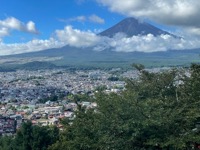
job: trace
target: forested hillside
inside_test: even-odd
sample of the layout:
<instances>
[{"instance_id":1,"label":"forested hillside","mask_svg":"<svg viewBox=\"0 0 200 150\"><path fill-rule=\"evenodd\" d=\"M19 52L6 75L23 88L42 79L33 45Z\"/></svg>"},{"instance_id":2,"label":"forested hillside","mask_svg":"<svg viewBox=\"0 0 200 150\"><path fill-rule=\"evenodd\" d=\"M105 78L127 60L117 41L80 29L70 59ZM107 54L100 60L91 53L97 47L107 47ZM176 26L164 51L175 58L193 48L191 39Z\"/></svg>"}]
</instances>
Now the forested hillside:
<instances>
[{"instance_id":1,"label":"forested hillside","mask_svg":"<svg viewBox=\"0 0 200 150\"><path fill-rule=\"evenodd\" d=\"M174 69L159 73L151 73L146 71L142 65L133 65L140 73L139 79L126 79L126 90L119 94L106 94L102 92L97 93L93 101L97 102L97 108L93 109L86 109L80 106L76 113L76 118L73 120L63 120L64 130L59 132L56 128L48 127L39 127L33 126L29 123L24 124L15 137L2 137L0 140L0 149L5 150L90 150L129 150L134 149L138 150L143 149L168 149L172 150L179 149L192 149L193 147L197 147L200 142L200 127L199 129L200 120L200 65L194 64L186 70L184 69Z\"/></svg>"}]
</instances>

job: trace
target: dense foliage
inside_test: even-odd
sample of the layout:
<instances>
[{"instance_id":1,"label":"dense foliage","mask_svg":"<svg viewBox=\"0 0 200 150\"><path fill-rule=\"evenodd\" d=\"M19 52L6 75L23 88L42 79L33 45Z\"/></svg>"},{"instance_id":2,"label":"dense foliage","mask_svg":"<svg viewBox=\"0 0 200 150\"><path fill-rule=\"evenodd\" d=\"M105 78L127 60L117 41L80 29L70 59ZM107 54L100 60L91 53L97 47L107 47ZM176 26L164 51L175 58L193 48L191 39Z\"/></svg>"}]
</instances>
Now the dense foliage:
<instances>
[{"instance_id":1,"label":"dense foliage","mask_svg":"<svg viewBox=\"0 0 200 150\"><path fill-rule=\"evenodd\" d=\"M87 110L84 108L78 106L79 110L76 113L76 117L73 123L65 121L65 130L59 134L55 128L41 127L31 126L31 124L24 124L22 128L17 134L15 138L11 138L5 137L0 140L1 149L16 149L38 150L42 149L57 150L111 150L127 150L134 149L138 150L147 149L151 150L158 149L191 149L196 143L200 143L200 129L196 126L200 121L200 65L195 65L195 64L190 67L188 72L184 70L172 70L159 73L152 73L145 71L143 66L135 66L140 73L140 78L136 80L131 79L127 79L126 90L118 94L107 94L100 92L95 96L95 100L98 104L97 108ZM6 143L11 143L9 148L8 148Z\"/></svg>"},{"instance_id":2,"label":"dense foliage","mask_svg":"<svg viewBox=\"0 0 200 150\"><path fill-rule=\"evenodd\" d=\"M66 126L66 131L60 136L60 141L50 147L51 150L72 149L92 150L97 149L101 150L108 149L124 150L137 149L184 149L189 148L190 150L195 143L200 143L200 138L198 130L195 126L200 116L199 102L200 70L200 65L191 65L191 77L184 72L173 70L161 73L150 73L144 70L143 66L135 66L141 73L139 80L127 80L126 90L120 94L109 94L109 95L101 93L95 96L99 107L95 110L83 111L79 111L76 118L73 123L73 125Z\"/></svg>"},{"instance_id":3,"label":"dense foliage","mask_svg":"<svg viewBox=\"0 0 200 150\"><path fill-rule=\"evenodd\" d=\"M31 122L26 122L28 123L24 123L21 128L17 133L15 137L4 137L0 138L0 149L3 150L47 150L48 146L51 145L57 141L59 137L59 132L58 128L54 127L45 127L33 126Z\"/></svg>"}]
</instances>

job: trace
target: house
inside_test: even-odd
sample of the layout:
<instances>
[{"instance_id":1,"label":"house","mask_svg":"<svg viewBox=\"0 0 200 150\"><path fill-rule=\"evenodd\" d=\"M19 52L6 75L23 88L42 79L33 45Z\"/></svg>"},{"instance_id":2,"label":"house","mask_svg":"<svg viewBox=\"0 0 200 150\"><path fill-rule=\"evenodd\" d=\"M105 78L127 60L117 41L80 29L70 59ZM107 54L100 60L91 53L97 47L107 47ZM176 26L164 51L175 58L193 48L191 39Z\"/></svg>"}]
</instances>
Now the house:
<instances>
[{"instance_id":1,"label":"house","mask_svg":"<svg viewBox=\"0 0 200 150\"><path fill-rule=\"evenodd\" d=\"M5 135L14 134L16 131L16 120L9 117L6 117L0 116L0 135Z\"/></svg>"},{"instance_id":2,"label":"house","mask_svg":"<svg viewBox=\"0 0 200 150\"><path fill-rule=\"evenodd\" d=\"M10 118L15 120L16 122L16 129L19 129L21 126L23 122L23 116L21 114L18 114L10 116Z\"/></svg>"}]
</instances>

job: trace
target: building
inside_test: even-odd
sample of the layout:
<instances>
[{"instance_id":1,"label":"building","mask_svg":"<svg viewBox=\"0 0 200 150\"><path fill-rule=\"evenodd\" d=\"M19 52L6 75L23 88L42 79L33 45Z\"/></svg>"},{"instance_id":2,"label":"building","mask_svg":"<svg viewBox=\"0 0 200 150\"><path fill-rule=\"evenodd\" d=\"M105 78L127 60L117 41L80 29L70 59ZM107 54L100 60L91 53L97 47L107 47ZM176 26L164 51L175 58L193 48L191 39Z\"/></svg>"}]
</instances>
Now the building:
<instances>
[{"instance_id":1,"label":"building","mask_svg":"<svg viewBox=\"0 0 200 150\"><path fill-rule=\"evenodd\" d=\"M5 135L14 134L16 131L16 124L17 124L15 119L9 118L11 117L0 116L0 135Z\"/></svg>"}]
</instances>

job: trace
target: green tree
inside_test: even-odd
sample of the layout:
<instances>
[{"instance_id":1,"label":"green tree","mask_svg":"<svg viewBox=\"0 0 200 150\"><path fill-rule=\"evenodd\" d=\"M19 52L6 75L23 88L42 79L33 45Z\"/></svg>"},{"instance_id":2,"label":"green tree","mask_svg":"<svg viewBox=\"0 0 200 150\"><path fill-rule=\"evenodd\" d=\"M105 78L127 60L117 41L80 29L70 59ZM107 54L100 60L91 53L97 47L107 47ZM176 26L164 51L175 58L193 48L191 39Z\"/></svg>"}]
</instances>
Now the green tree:
<instances>
[{"instance_id":1,"label":"green tree","mask_svg":"<svg viewBox=\"0 0 200 150\"><path fill-rule=\"evenodd\" d=\"M72 125L68 124L69 125L65 125L65 130L61 136L60 137L59 141L58 141L49 148L51 150L63 150L67 149L72 150L78 149L83 150L83 149L87 150L91 150L96 149L97 146L96 145L99 136L95 127L93 126L97 123L96 120L96 116L92 113L94 112L88 111L86 115L83 111L79 110L79 114L78 112L77 117L74 121Z\"/></svg>"},{"instance_id":2,"label":"green tree","mask_svg":"<svg viewBox=\"0 0 200 150\"><path fill-rule=\"evenodd\" d=\"M33 131L33 127L31 122L27 122L27 123L22 124L22 126L19 131L18 131L16 136L13 142L14 142L14 146L13 149L20 150L27 150L27 149L31 150L32 135Z\"/></svg>"},{"instance_id":3,"label":"green tree","mask_svg":"<svg viewBox=\"0 0 200 150\"><path fill-rule=\"evenodd\" d=\"M46 127L32 126L31 122L24 123L21 128L17 133L15 137L0 137L0 149L5 150L46 150L47 148L50 150L96 150L115 149L119 150L140 149L192 149L192 145L195 143L200 143L200 129L194 125L199 124L200 120L200 65L194 64L190 66L189 74L186 70L186 73L178 70L171 70L159 73L151 73L146 71L142 65L137 65L136 69L140 72L140 76L138 80L128 79L126 81L126 90L118 94L106 94L102 92L97 93L94 100L98 104L97 108L87 110L78 105L78 110L74 121L69 120L65 120L65 128L61 135L60 135L57 127ZM85 96L79 95L73 100L78 101L85 100Z\"/></svg>"},{"instance_id":4,"label":"green tree","mask_svg":"<svg viewBox=\"0 0 200 150\"><path fill-rule=\"evenodd\" d=\"M12 150L45 150L51 145L57 141L59 137L59 129L56 127L45 127L33 126L31 122L27 122L26 124L25 122L17 133L16 137L12 140Z\"/></svg>"},{"instance_id":5,"label":"green tree","mask_svg":"<svg viewBox=\"0 0 200 150\"><path fill-rule=\"evenodd\" d=\"M97 86L95 89L95 91L97 91L101 92L107 89L106 85L99 85L101 86Z\"/></svg>"},{"instance_id":6,"label":"green tree","mask_svg":"<svg viewBox=\"0 0 200 150\"><path fill-rule=\"evenodd\" d=\"M95 96L95 100L99 106L94 110L85 110L81 107L76 115L76 118L72 124L67 126L60 139L57 143L51 146L49 150L74 150L78 149L85 150L94 150L115 149L119 150L140 149L191 149L191 143L200 143L199 131L195 129L195 123L199 120L200 116L199 102L200 104L200 94L199 90L200 84L200 65L191 65L191 76L186 76L185 73L178 70L173 70L157 73L151 73L146 71L142 65L138 65L136 68L141 74L139 79L135 80L127 79L126 90L120 94L105 94L101 92Z\"/></svg>"},{"instance_id":7,"label":"green tree","mask_svg":"<svg viewBox=\"0 0 200 150\"><path fill-rule=\"evenodd\" d=\"M0 149L3 150L11 150L11 144L13 137L11 136L7 136L3 137L0 137Z\"/></svg>"}]
</instances>

